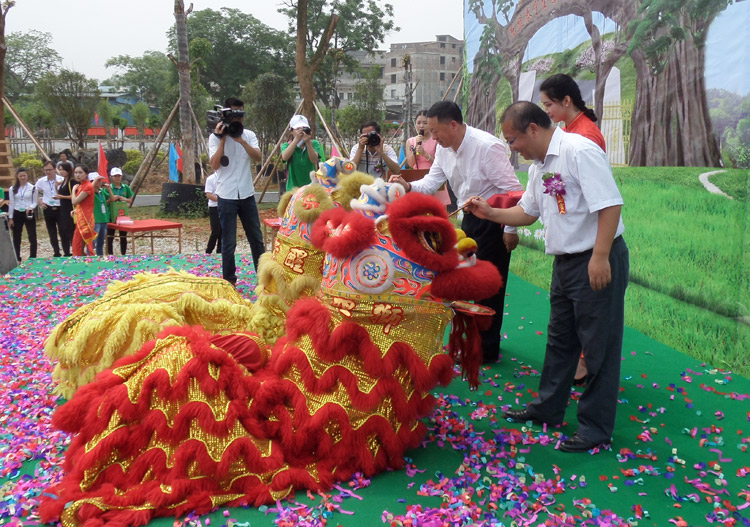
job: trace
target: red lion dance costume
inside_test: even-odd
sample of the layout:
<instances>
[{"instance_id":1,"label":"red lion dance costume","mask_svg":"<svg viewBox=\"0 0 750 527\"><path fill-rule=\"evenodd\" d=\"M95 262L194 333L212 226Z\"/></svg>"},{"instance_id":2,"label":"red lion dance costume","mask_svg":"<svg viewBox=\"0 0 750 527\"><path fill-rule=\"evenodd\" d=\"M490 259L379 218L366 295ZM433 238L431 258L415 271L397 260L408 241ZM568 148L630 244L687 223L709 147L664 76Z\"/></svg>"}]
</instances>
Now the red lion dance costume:
<instances>
[{"instance_id":1,"label":"red lion dance costume","mask_svg":"<svg viewBox=\"0 0 750 527\"><path fill-rule=\"evenodd\" d=\"M377 221L361 212L335 207L319 215L309 236L314 246L323 251L322 281L318 295L298 298L286 314L286 333L269 349L259 335L240 332L220 335L196 326L169 327L134 354L122 358L78 391L54 416L54 425L75 435L67 454L63 481L48 490L38 513L44 522L59 520L66 526L118 526L146 524L152 517L205 513L219 506L258 505L281 499L302 488L322 492L359 471L369 475L402 466L405 450L419 446L426 429L420 421L435 405L430 390L453 379L454 359L442 351L443 334L453 315L449 301L485 299L498 289L501 279L494 267L485 262L462 262L456 249L456 233L440 201L417 193L396 198Z\"/></svg>"}]
</instances>

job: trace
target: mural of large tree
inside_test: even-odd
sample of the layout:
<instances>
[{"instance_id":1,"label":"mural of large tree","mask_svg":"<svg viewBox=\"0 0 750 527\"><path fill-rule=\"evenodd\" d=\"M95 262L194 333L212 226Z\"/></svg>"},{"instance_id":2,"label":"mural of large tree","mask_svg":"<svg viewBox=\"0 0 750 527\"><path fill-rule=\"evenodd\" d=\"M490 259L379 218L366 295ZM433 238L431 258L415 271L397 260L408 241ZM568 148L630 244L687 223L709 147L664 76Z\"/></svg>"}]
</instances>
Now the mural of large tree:
<instances>
[{"instance_id":1,"label":"mural of large tree","mask_svg":"<svg viewBox=\"0 0 750 527\"><path fill-rule=\"evenodd\" d=\"M509 82L514 100L518 99L518 84L523 53L530 38L550 20L571 14L581 16L591 36L596 59L596 92L595 111L601 116L604 87L609 72L619 58L627 51L633 59L637 74L637 91L632 126L630 160L634 166L714 166L720 163L718 144L711 130L704 86L705 36L711 22L728 4L730 0L624 0L617 2L602 0L520 0L469 0L469 8L484 27L480 49L476 57L469 98L467 122L491 132L495 131L495 94L501 73ZM601 36L592 21L592 12L600 12L618 24L614 49L605 56L601 52Z\"/></svg>"},{"instance_id":2,"label":"mural of large tree","mask_svg":"<svg viewBox=\"0 0 750 527\"><path fill-rule=\"evenodd\" d=\"M720 166L721 156L717 139L712 131L704 79L705 63L705 44L708 30L715 17L731 3L727 0L643 0L636 18L629 25L630 42L629 51L637 71L636 97L632 121L630 160L631 166Z\"/></svg>"}]
</instances>

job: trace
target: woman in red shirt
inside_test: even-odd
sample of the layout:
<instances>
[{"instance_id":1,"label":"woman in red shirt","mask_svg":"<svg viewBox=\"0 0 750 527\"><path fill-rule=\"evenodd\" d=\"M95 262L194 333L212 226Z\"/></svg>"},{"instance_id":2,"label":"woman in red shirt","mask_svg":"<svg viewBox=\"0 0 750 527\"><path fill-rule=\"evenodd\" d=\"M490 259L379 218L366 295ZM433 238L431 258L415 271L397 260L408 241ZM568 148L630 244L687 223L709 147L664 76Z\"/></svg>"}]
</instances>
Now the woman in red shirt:
<instances>
[{"instance_id":1,"label":"woman in red shirt","mask_svg":"<svg viewBox=\"0 0 750 527\"><path fill-rule=\"evenodd\" d=\"M564 131L581 135L595 142L602 150L606 151L605 141L601 132L596 124L597 118L593 110L586 107L581 95L580 90L574 79L564 74L556 74L546 79L540 86L540 100L550 118L556 123L561 121L565 123Z\"/></svg>"},{"instance_id":2,"label":"woman in red shirt","mask_svg":"<svg viewBox=\"0 0 750 527\"><path fill-rule=\"evenodd\" d=\"M84 256L84 245L90 257L95 254L93 242L97 235L95 230L94 213L93 209L94 205L94 189L92 184L88 179L88 169L85 165L79 164L74 168L74 178L79 182L73 189L72 205L74 206L75 232L74 231L72 252L74 256Z\"/></svg>"}]
</instances>

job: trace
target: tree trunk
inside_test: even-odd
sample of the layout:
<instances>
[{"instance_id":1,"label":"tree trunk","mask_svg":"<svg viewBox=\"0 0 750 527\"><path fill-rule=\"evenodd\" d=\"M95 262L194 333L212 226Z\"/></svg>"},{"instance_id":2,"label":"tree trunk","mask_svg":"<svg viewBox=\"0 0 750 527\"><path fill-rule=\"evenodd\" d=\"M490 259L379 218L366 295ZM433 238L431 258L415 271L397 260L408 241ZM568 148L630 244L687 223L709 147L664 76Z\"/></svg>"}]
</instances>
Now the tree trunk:
<instances>
[{"instance_id":1,"label":"tree trunk","mask_svg":"<svg viewBox=\"0 0 750 527\"><path fill-rule=\"evenodd\" d=\"M470 85L470 92L468 104L468 110L465 116L465 122L474 127L482 130L494 132L496 124L496 112L495 107L497 88L497 84L499 80L499 75L494 75L487 81L483 80L477 66L471 78Z\"/></svg>"},{"instance_id":2,"label":"tree trunk","mask_svg":"<svg viewBox=\"0 0 750 527\"><path fill-rule=\"evenodd\" d=\"M180 182L189 181L200 182L196 179L195 168L194 141L192 117L190 107L191 94L190 75L190 66L186 20L187 16L192 9L192 3L186 14L183 0L174 0L174 14L176 22L176 32L178 52L178 61L177 65L179 82L179 93L180 99L179 110L183 160L183 172Z\"/></svg>"},{"instance_id":3,"label":"tree trunk","mask_svg":"<svg viewBox=\"0 0 750 527\"><path fill-rule=\"evenodd\" d=\"M308 61L307 55L308 17L308 0L297 0L297 25L296 58L295 68L303 100L301 114L308 118L314 137L316 130L317 121L314 106L316 99L316 92L313 80L315 74L328 50L330 41L339 18L337 14L332 14L329 24L319 42L319 47Z\"/></svg>"},{"instance_id":4,"label":"tree trunk","mask_svg":"<svg viewBox=\"0 0 750 527\"><path fill-rule=\"evenodd\" d=\"M669 52L666 65L658 74L654 72L640 51L635 51L632 55L637 75L636 99L632 120L630 166L721 166L721 156L708 111L704 79L705 51L703 47L697 47L690 36L686 41L676 42Z\"/></svg>"},{"instance_id":5,"label":"tree trunk","mask_svg":"<svg viewBox=\"0 0 750 527\"><path fill-rule=\"evenodd\" d=\"M7 50L5 38L5 19L7 11L10 7L6 7L0 6L0 141L5 140L5 123L4 119L5 111L5 106L3 101L4 93L5 69L5 59Z\"/></svg>"}]
</instances>

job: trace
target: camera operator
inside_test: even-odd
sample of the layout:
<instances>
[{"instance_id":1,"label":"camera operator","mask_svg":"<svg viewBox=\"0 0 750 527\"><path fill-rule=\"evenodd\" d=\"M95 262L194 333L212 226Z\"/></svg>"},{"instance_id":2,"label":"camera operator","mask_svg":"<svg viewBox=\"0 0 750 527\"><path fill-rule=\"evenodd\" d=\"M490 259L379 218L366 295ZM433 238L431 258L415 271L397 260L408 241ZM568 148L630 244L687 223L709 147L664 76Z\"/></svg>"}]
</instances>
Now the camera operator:
<instances>
[{"instance_id":1,"label":"camera operator","mask_svg":"<svg viewBox=\"0 0 750 527\"><path fill-rule=\"evenodd\" d=\"M381 129L378 123L374 121L368 121L361 126L360 131L360 136L356 148L352 148L350 159L357 165L360 172L364 172L377 177L384 178L388 169L393 174L400 174L400 167L398 161L398 157L394 149L389 145L385 144L383 138L380 134Z\"/></svg>"},{"instance_id":2,"label":"camera operator","mask_svg":"<svg viewBox=\"0 0 750 527\"><path fill-rule=\"evenodd\" d=\"M319 141L312 138L311 131L307 118L302 115L294 115L289 124L289 133L291 137L288 142L283 143L281 147L281 157L283 161L288 163L288 176L286 186L287 191L297 187L301 187L311 182L310 175L311 171L317 170L318 163L325 160L323 148Z\"/></svg>"},{"instance_id":3,"label":"camera operator","mask_svg":"<svg viewBox=\"0 0 750 527\"><path fill-rule=\"evenodd\" d=\"M265 252L257 206L254 197L254 188L251 167L251 160L260 162L262 157L257 138L253 132L243 128L240 135L231 133L232 128L240 129L234 123L242 125L244 118L244 102L235 98L227 98L222 113L226 118L217 124L209 139L209 162L216 175L219 219L222 231L221 239L222 269L223 278L231 283L236 284L236 266L235 259L237 220L238 216L250 245L255 268L257 271L259 258Z\"/></svg>"}]
</instances>

